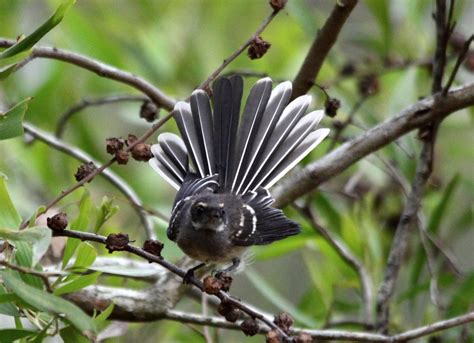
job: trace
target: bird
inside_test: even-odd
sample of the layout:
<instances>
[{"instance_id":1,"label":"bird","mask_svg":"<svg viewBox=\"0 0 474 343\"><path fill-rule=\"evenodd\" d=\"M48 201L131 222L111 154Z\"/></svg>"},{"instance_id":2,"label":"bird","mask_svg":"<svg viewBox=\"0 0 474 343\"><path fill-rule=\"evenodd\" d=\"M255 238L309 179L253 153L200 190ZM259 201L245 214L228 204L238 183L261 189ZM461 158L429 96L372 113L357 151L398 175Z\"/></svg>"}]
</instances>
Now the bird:
<instances>
[{"instance_id":1,"label":"bird","mask_svg":"<svg viewBox=\"0 0 474 343\"><path fill-rule=\"evenodd\" d=\"M251 88L241 114L241 104L244 87L242 76L237 75L217 79L212 86L212 100L206 91L198 89L192 93L189 103L182 101L177 102L173 110L180 136L169 132L161 133L158 137L158 143L151 146L153 157L149 161L150 166L173 187L177 190L167 231L167 237L178 245L185 254L201 263L187 271L186 278L193 276L194 271L207 264L231 264L227 268L221 269L219 273L237 270L245 250L254 245L265 245L301 233L300 225L287 217L280 209L271 206L275 202L268 190L319 144L330 133L328 128L317 128L324 115L324 110L318 110L305 114L311 102L311 95L303 95L291 101L292 83L286 80L273 88L272 80L268 77L258 80Z\"/></svg>"}]
</instances>

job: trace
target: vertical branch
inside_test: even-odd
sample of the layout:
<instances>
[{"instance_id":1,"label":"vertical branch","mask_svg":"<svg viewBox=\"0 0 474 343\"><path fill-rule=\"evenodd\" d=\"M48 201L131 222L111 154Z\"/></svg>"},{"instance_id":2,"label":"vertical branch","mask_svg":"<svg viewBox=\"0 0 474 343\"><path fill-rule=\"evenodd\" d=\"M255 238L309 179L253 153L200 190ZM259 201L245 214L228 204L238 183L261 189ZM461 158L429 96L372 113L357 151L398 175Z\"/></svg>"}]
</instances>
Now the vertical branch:
<instances>
[{"instance_id":1,"label":"vertical branch","mask_svg":"<svg viewBox=\"0 0 474 343\"><path fill-rule=\"evenodd\" d=\"M440 120L437 119L427 125L427 127L420 129L419 137L423 142L422 148L413 183L399 222L396 231L392 244L384 274L383 280L378 292L376 305L377 317L376 327L378 332L388 333L389 313L390 301L395 289L396 282L401 266L402 259L406 251L409 235L413 227L418 224L418 213L421 206L421 202L425 185L432 172L435 139ZM442 82L446 61L446 54L447 40L451 31L453 26L451 23L454 4L454 0L452 0L450 10L449 20L447 23L446 12L446 0L436 0L436 12L433 17L436 24L436 47L433 65L433 75L432 92L435 96L435 102L440 102L444 99L436 96L442 89Z\"/></svg>"},{"instance_id":2,"label":"vertical branch","mask_svg":"<svg viewBox=\"0 0 474 343\"><path fill-rule=\"evenodd\" d=\"M322 28L318 32L302 65L298 73L293 82L293 92L292 97L293 99L301 95L306 94L313 85L325 59L338 37L339 33L353 9L357 3L357 0L338 0L335 5L330 15Z\"/></svg>"}]
</instances>

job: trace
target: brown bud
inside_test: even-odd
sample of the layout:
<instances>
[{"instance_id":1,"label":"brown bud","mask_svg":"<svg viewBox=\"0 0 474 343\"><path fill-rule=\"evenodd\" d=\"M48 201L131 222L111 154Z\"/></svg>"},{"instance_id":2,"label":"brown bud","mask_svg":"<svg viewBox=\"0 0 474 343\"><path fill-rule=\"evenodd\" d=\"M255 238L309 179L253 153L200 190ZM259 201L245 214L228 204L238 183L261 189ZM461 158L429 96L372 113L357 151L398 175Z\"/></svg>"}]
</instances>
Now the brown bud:
<instances>
[{"instance_id":1,"label":"brown bud","mask_svg":"<svg viewBox=\"0 0 474 343\"><path fill-rule=\"evenodd\" d=\"M360 95L365 96L367 96L375 94L379 91L380 87L379 81L376 75L374 74L369 74L360 78L358 84L358 88Z\"/></svg>"},{"instance_id":2,"label":"brown bud","mask_svg":"<svg viewBox=\"0 0 474 343\"><path fill-rule=\"evenodd\" d=\"M339 130L343 128L344 128L344 123L342 121L338 120L334 120L332 121L332 125L335 129Z\"/></svg>"},{"instance_id":3,"label":"brown bud","mask_svg":"<svg viewBox=\"0 0 474 343\"><path fill-rule=\"evenodd\" d=\"M144 119L148 122L152 122L157 119L159 110L157 106L151 101L149 100L145 100L147 101L144 101L140 109L140 118Z\"/></svg>"},{"instance_id":4,"label":"brown bud","mask_svg":"<svg viewBox=\"0 0 474 343\"><path fill-rule=\"evenodd\" d=\"M468 51L464 62L464 66L468 71L473 72L474 72L474 51Z\"/></svg>"},{"instance_id":5,"label":"brown bud","mask_svg":"<svg viewBox=\"0 0 474 343\"><path fill-rule=\"evenodd\" d=\"M458 52L462 50L464 46L466 39L466 37L461 33L456 31L451 34L449 38L449 44L453 49L454 51Z\"/></svg>"},{"instance_id":6,"label":"brown bud","mask_svg":"<svg viewBox=\"0 0 474 343\"><path fill-rule=\"evenodd\" d=\"M128 134L128 136L126 142L127 146L129 146L133 144L134 142L138 140L137 136L136 136L132 134Z\"/></svg>"},{"instance_id":7,"label":"brown bud","mask_svg":"<svg viewBox=\"0 0 474 343\"><path fill-rule=\"evenodd\" d=\"M50 229L60 231L64 230L67 226L68 225L67 214L63 212L61 212L56 214L52 217L47 218L47 225Z\"/></svg>"},{"instance_id":8,"label":"brown bud","mask_svg":"<svg viewBox=\"0 0 474 343\"><path fill-rule=\"evenodd\" d=\"M335 117L337 114L337 112L341 105L341 103L338 99L334 98L327 98L325 102L325 114L329 116L330 117Z\"/></svg>"},{"instance_id":9,"label":"brown bud","mask_svg":"<svg viewBox=\"0 0 474 343\"><path fill-rule=\"evenodd\" d=\"M350 76L356 73L356 67L354 63L353 62L349 62L345 64L340 71L340 75L345 76Z\"/></svg>"},{"instance_id":10,"label":"brown bud","mask_svg":"<svg viewBox=\"0 0 474 343\"><path fill-rule=\"evenodd\" d=\"M161 257L161 252L164 246L164 244L157 240L156 240L149 239L144 242L143 249L147 252L156 256Z\"/></svg>"},{"instance_id":11,"label":"brown bud","mask_svg":"<svg viewBox=\"0 0 474 343\"><path fill-rule=\"evenodd\" d=\"M240 317L241 315L241 311L238 309L234 308L226 314L225 317L226 320L233 323L237 321Z\"/></svg>"},{"instance_id":12,"label":"brown bud","mask_svg":"<svg viewBox=\"0 0 474 343\"><path fill-rule=\"evenodd\" d=\"M282 343L282 340L279 332L275 329L270 331L269 331L266 336L266 343Z\"/></svg>"},{"instance_id":13,"label":"brown bud","mask_svg":"<svg viewBox=\"0 0 474 343\"><path fill-rule=\"evenodd\" d=\"M149 144L143 143L138 143L131 149L131 153L133 158L138 161L147 161L153 157L153 155L151 151L151 147Z\"/></svg>"},{"instance_id":14,"label":"brown bud","mask_svg":"<svg viewBox=\"0 0 474 343\"><path fill-rule=\"evenodd\" d=\"M92 173L96 170L96 167L93 162L89 162L80 166L74 175L76 180L78 182L82 180ZM89 182L91 181L90 179Z\"/></svg>"},{"instance_id":15,"label":"brown bud","mask_svg":"<svg viewBox=\"0 0 474 343\"><path fill-rule=\"evenodd\" d=\"M124 146L124 142L123 139L114 137L111 137L106 139L106 149L107 153L114 155L115 154L121 150L122 150Z\"/></svg>"},{"instance_id":16,"label":"brown bud","mask_svg":"<svg viewBox=\"0 0 474 343\"><path fill-rule=\"evenodd\" d=\"M109 234L105 241L106 245L106 247L111 254L114 251L120 251L124 250L128 243L130 242L128 234L118 233L116 234Z\"/></svg>"},{"instance_id":17,"label":"brown bud","mask_svg":"<svg viewBox=\"0 0 474 343\"><path fill-rule=\"evenodd\" d=\"M212 294L210 295L216 294L221 290L222 286L221 281L218 279L210 275L208 275L203 279L204 291L208 294Z\"/></svg>"},{"instance_id":18,"label":"brown bud","mask_svg":"<svg viewBox=\"0 0 474 343\"><path fill-rule=\"evenodd\" d=\"M221 315L225 317L226 315L232 311L234 307L233 308L232 304L226 301L221 301L217 308L217 312Z\"/></svg>"},{"instance_id":19,"label":"brown bud","mask_svg":"<svg viewBox=\"0 0 474 343\"><path fill-rule=\"evenodd\" d=\"M256 335L259 331L259 326L256 320L252 318L248 318L242 322L240 326L243 332L246 336L252 336Z\"/></svg>"},{"instance_id":20,"label":"brown bud","mask_svg":"<svg viewBox=\"0 0 474 343\"><path fill-rule=\"evenodd\" d=\"M272 8L276 11L279 11L283 9L286 5L288 1L289 0L270 0L269 3Z\"/></svg>"},{"instance_id":21,"label":"brown bud","mask_svg":"<svg viewBox=\"0 0 474 343\"><path fill-rule=\"evenodd\" d=\"M119 150L115 155L115 159L118 164L123 165L127 164L129 159L129 153L123 150Z\"/></svg>"},{"instance_id":22,"label":"brown bud","mask_svg":"<svg viewBox=\"0 0 474 343\"><path fill-rule=\"evenodd\" d=\"M302 332L297 335L299 336L296 336L294 342L297 343L312 343L312 338L310 334L303 332Z\"/></svg>"},{"instance_id":23,"label":"brown bud","mask_svg":"<svg viewBox=\"0 0 474 343\"><path fill-rule=\"evenodd\" d=\"M248 55L250 59L258 59L260 58L267 52L271 45L270 43L264 40L259 36L258 35L251 43L248 49Z\"/></svg>"},{"instance_id":24,"label":"brown bud","mask_svg":"<svg viewBox=\"0 0 474 343\"><path fill-rule=\"evenodd\" d=\"M219 280L221 283L221 290L225 292L228 292L231 286L233 279L230 275L229 273L222 272L217 274L216 275L216 276Z\"/></svg>"},{"instance_id":25,"label":"brown bud","mask_svg":"<svg viewBox=\"0 0 474 343\"><path fill-rule=\"evenodd\" d=\"M287 313L285 311L274 317L274 323L279 327L286 333L288 333L290 329L294 322L293 318Z\"/></svg>"}]
</instances>

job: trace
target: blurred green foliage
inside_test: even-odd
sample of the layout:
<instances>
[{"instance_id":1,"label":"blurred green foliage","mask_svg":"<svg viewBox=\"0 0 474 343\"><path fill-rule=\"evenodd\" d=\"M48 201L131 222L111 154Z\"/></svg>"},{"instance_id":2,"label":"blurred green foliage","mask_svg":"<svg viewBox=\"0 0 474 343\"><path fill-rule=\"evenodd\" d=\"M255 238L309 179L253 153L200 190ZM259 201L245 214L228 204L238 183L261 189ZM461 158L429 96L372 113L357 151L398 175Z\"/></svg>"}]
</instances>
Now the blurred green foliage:
<instances>
[{"instance_id":1,"label":"blurred green foliage","mask_svg":"<svg viewBox=\"0 0 474 343\"><path fill-rule=\"evenodd\" d=\"M69 9L63 21L39 42L83 54L145 78L176 99L183 99L250 35L271 10L266 1L234 1L188 0L162 1L91 0L79 2ZM392 116L421 97L430 94L431 76L429 69L417 66L431 61L435 44L434 24L431 19L432 0L365 0L358 5L319 74L318 84L328 85L327 91L343 103L335 120L344 120L361 97L358 91L358 75L376 74L378 92L367 99L356 114L354 124L344 131L343 138L350 138ZM404 260L391 313L393 329L403 330L472 310L474 281L473 229L474 159L473 108L449 116L442 124L436 146L435 168L424 196L422 219L430 232L453 257L464 276L455 275L440 252L434 248L434 267L443 306L439 309L430 301L430 275L418 232L413 232L408 253ZM236 278L233 293L267 312L288 311L300 326L321 327L329 320L363 317L359 277L304 218L289 207L285 212L303 225L303 234L254 250L254 266ZM316 210L319 222L341 240L363 262L370 274L375 292L380 283L390 245L405 199L404 193L387 168L390 163L408 187L414 175L420 145L413 132L373 154L322 186L309 200ZM138 94L129 87L55 60L37 59L0 82L0 109L5 112L23 99L32 97L24 119L47 131L54 132L60 115L82 99L92 99L113 94ZM0 171L7 176L11 199L23 218L29 218L42 206L74 182L73 175L80 163L41 143L18 137L0 143ZM334 1L290 0L287 7L261 35L273 45L263 59L250 61L243 53L224 72L242 70L269 74L275 81L294 77L317 30L324 22ZM141 242L144 236L140 221L126 199L99 176L82 191L69 196L54 209L68 212L72 228L107 233L122 231ZM139 135L150 125L138 117L140 103L130 102L85 109L70 119L64 139L102 161L106 161L105 137ZM11 39L31 33L47 19L62 2L58 1L0 1L0 36ZM126 166L112 166L113 170L129 183L147 206L169 214L175 192L145 164L132 161ZM178 342L204 342L203 337L190 328L174 322L159 321L146 324L132 324L125 335L109 341ZM105 254L105 248L69 239L62 259L65 271L83 270L92 264L97 255ZM114 286L143 287L142 283L119 277L99 276L99 272L82 279L74 274L60 278L54 286L56 295L72 292L95 282ZM460 34L472 34L473 2L457 1L455 14ZM16 241L17 252L14 260L18 265L41 269L34 257L36 242ZM7 228L14 228L8 220L17 220L0 176L0 223ZM154 223L159 239L166 243L163 255L172 261L183 254L165 238L165 221L156 219ZM43 293L43 284L38 277L22 274L22 279L12 278L6 283L9 290L13 282ZM32 335L16 320L17 331L0 329L0 334L23 337ZM329 147L329 140L306 158L303 164L321 157ZM0 302L0 314L17 316L13 302ZM472 83L473 75L465 68L461 68L456 84ZM242 342L242 333L226 332L220 334L225 342ZM78 326L73 323L60 331L61 337L76 337ZM314 97L313 108L323 107L324 97L315 87L311 92ZM201 307L184 298L179 308L199 312ZM460 332L456 329L442 334L446 341L456 341ZM45 313L50 309L15 294L32 307ZM447 73L453 68L455 51L449 48ZM342 77L341 71L348 66L355 69L356 76ZM162 130L176 132L176 125L170 121ZM322 126L331 127L333 119L326 118ZM66 268L68 261L75 256L75 264ZM0 316L0 327L10 328ZM0 297L9 295L0 285ZM106 312L101 319L101 327L105 326Z\"/></svg>"}]
</instances>

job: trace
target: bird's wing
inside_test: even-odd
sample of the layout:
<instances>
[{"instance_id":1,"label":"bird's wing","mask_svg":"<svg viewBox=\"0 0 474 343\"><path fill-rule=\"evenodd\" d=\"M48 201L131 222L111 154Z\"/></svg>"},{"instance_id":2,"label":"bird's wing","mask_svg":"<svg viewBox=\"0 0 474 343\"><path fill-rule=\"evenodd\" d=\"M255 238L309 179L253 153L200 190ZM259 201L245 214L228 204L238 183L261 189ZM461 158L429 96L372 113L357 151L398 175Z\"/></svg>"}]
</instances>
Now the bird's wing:
<instances>
[{"instance_id":1,"label":"bird's wing","mask_svg":"<svg viewBox=\"0 0 474 343\"><path fill-rule=\"evenodd\" d=\"M263 245L300 233L301 229L297 223L287 218L280 209L276 209L270 206L274 202L266 189L260 188L253 193L250 202L248 193L243 198L242 207L240 210L239 217L234 220L233 230L231 237L233 243L240 246Z\"/></svg>"}]
</instances>

